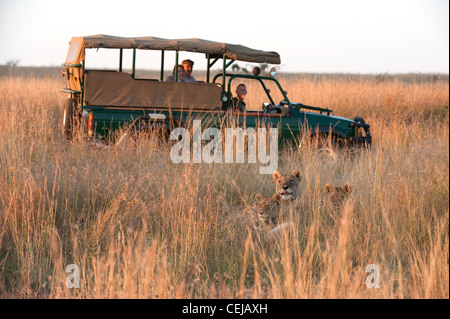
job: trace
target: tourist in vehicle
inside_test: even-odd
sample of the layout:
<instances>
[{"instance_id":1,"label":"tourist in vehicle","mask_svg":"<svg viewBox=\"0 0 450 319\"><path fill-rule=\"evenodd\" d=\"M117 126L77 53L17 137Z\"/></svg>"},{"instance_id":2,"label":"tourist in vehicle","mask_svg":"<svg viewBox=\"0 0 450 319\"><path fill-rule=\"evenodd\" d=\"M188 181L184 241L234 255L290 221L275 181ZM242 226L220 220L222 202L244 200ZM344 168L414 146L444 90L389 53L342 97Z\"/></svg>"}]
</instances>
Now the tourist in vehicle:
<instances>
[{"instance_id":1,"label":"tourist in vehicle","mask_svg":"<svg viewBox=\"0 0 450 319\"><path fill-rule=\"evenodd\" d=\"M165 79L165 81L171 82L175 82L175 75L176 69L178 66L178 82L183 82L184 76L185 76L185 72L183 66L181 65L176 66L176 64L173 70L173 74Z\"/></svg>"},{"instance_id":2,"label":"tourist in vehicle","mask_svg":"<svg viewBox=\"0 0 450 319\"><path fill-rule=\"evenodd\" d=\"M184 68L185 73L184 78L184 82L190 82L194 83L197 82L195 78L191 75L192 73L194 62L191 60L187 59L182 61L182 64Z\"/></svg>"},{"instance_id":3,"label":"tourist in vehicle","mask_svg":"<svg viewBox=\"0 0 450 319\"><path fill-rule=\"evenodd\" d=\"M246 104L244 101L244 99L247 93L247 88L245 84L242 83L237 86L236 90L236 94L237 96L233 98L231 102L231 106L232 110L238 111L241 112L245 112L246 108Z\"/></svg>"}]
</instances>

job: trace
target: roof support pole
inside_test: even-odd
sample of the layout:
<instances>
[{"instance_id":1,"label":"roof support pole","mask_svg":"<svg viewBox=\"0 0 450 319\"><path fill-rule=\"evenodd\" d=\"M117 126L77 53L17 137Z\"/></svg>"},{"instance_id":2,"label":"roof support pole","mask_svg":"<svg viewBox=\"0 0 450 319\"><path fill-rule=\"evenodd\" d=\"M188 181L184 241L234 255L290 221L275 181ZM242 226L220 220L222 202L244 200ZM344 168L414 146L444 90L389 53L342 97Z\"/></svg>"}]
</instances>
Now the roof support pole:
<instances>
[{"instance_id":1,"label":"roof support pole","mask_svg":"<svg viewBox=\"0 0 450 319\"><path fill-rule=\"evenodd\" d=\"M82 92L80 101L81 105L84 105L84 83L85 65L85 60L81 61L82 70L81 73L82 74L80 82L81 92Z\"/></svg>"},{"instance_id":2,"label":"roof support pole","mask_svg":"<svg viewBox=\"0 0 450 319\"><path fill-rule=\"evenodd\" d=\"M222 83L223 90L225 90L225 86L226 78L225 74L226 70L226 54L223 54L223 74L222 72L223 76Z\"/></svg>"},{"instance_id":3,"label":"roof support pole","mask_svg":"<svg viewBox=\"0 0 450 319\"><path fill-rule=\"evenodd\" d=\"M175 69L175 82L179 81L178 80L178 70L179 52L177 49L176 54Z\"/></svg>"},{"instance_id":4,"label":"roof support pole","mask_svg":"<svg viewBox=\"0 0 450 319\"><path fill-rule=\"evenodd\" d=\"M226 64L225 69L229 67L229 66L235 62L234 58L233 60L232 58L231 61Z\"/></svg>"},{"instance_id":5,"label":"roof support pole","mask_svg":"<svg viewBox=\"0 0 450 319\"><path fill-rule=\"evenodd\" d=\"M207 77L206 82L209 83L210 79L210 55L211 54L207 53Z\"/></svg>"},{"instance_id":6,"label":"roof support pole","mask_svg":"<svg viewBox=\"0 0 450 319\"><path fill-rule=\"evenodd\" d=\"M220 58L216 57L213 62L209 64L209 68L211 68L219 59Z\"/></svg>"},{"instance_id":7,"label":"roof support pole","mask_svg":"<svg viewBox=\"0 0 450 319\"><path fill-rule=\"evenodd\" d=\"M161 67L160 80L163 81L164 79L164 58L165 52L163 49L161 52Z\"/></svg>"},{"instance_id":8,"label":"roof support pole","mask_svg":"<svg viewBox=\"0 0 450 319\"><path fill-rule=\"evenodd\" d=\"M119 72L122 72L122 68L123 54L123 50L121 47L120 51L119 64Z\"/></svg>"},{"instance_id":9,"label":"roof support pole","mask_svg":"<svg viewBox=\"0 0 450 319\"><path fill-rule=\"evenodd\" d=\"M135 76L135 72L136 60L136 50L137 49L133 48L133 55L132 70L132 77L134 80Z\"/></svg>"},{"instance_id":10,"label":"roof support pole","mask_svg":"<svg viewBox=\"0 0 450 319\"><path fill-rule=\"evenodd\" d=\"M210 71L212 67L219 59L220 58L216 57L213 62L210 62L210 55L208 52L207 57L208 55L208 61L207 78L207 82L209 82L210 76Z\"/></svg>"}]
</instances>

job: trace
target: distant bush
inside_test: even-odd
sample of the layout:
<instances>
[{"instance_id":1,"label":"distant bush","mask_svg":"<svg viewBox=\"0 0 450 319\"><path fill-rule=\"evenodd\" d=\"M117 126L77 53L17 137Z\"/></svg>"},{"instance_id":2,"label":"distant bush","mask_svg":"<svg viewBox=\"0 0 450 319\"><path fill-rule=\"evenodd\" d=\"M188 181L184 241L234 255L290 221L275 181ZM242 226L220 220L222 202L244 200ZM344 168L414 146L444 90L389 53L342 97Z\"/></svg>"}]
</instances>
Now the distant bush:
<instances>
[{"instance_id":1,"label":"distant bush","mask_svg":"<svg viewBox=\"0 0 450 319\"><path fill-rule=\"evenodd\" d=\"M21 59L14 59L12 60L8 60L6 63L7 66L11 67L15 67L19 64L20 60Z\"/></svg>"}]
</instances>

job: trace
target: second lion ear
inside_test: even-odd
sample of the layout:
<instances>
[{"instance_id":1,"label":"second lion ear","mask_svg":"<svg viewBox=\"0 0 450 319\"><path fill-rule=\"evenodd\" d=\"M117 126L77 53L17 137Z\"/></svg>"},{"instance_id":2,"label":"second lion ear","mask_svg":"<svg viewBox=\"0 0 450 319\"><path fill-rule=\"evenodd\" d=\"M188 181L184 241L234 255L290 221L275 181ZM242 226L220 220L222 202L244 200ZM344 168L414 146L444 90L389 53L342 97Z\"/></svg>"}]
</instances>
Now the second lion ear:
<instances>
[{"instance_id":1,"label":"second lion ear","mask_svg":"<svg viewBox=\"0 0 450 319\"><path fill-rule=\"evenodd\" d=\"M263 197L263 195L259 193L257 195L256 193L256 198L258 201L262 199Z\"/></svg>"},{"instance_id":2,"label":"second lion ear","mask_svg":"<svg viewBox=\"0 0 450 319\"><path fill-rule=\"evenodd\" d=\"M302 174L300 170L296 169L297 170L292 171L292 175L298 179L300 182L302 175Z\"/></svg>"},{"instance_id":3,"label":"second lion ear","mask_svg":"<svg viewBox=\"0 0 450 319\"><path fill-rule=\"evenodd\" d=\"M342 187L344 191L348 192L346 193L351 193L352 189L347 183L346 185L345 185Z\"/></svg>"},{"instance_id":4,"label":"second lion ear","mask_svg":"<svg viewBox=\"0 0 450 319\"><path fill-rule=\"evenodd\" d=\"M276 182L276 180L282 175L278 170L276 171L272 174L273 180L274 178L274 182Z\"/></svg>"},{"instance_id":5,"label":"second lion ear","mask_svg":"<svg viewBox=\"0 0 450 319\"><path fill-rule=\"evenodd\" d=\"M281 195L277 193L277 194L274 195L273 194L272 199L278 203L281 203L282 197Z\"/></svg>"},{"instance_id":6,"label":"second lion ear","mask_svg":"<svg viewBox=\"0 0 450 319\"><path fill-rule=\"evenodd\" d=\"M325 185L324 190L328 193L332 192L334 189L334 187L330 184L329 183Z\"/></svg>"}]
</instances>

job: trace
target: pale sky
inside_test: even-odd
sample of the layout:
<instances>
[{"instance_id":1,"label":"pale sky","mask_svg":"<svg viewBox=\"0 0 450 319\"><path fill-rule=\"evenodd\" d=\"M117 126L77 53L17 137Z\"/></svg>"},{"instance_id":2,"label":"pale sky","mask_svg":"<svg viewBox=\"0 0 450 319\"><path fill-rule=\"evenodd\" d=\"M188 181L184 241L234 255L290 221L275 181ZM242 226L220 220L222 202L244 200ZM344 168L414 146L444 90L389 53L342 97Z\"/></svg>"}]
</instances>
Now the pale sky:
<instances>
[{"instance_id":1,"label":"pale sky","mask_svg":"<svg viewBox=\"0 0 450 319\"><path fill-rule=\"evenodd\" d=\"M166 38L197 38L243 45L256 49L279 52L281 59L281 71L288 72L403 73L415 72L424 73L449 73L449 0L273 0L243 1L169 0L147 1L130 0L122 1L110 0L106 1L86 0L71 1L51 0L0 0L0 65L18 58L21 66L59 66L65 61L71 37L98 34L121 36L152 36ZM203 62L205 56L197 54L198 60ZM159 68L159 61L150 67Z\"/></svg>"}]
</instances>

